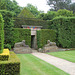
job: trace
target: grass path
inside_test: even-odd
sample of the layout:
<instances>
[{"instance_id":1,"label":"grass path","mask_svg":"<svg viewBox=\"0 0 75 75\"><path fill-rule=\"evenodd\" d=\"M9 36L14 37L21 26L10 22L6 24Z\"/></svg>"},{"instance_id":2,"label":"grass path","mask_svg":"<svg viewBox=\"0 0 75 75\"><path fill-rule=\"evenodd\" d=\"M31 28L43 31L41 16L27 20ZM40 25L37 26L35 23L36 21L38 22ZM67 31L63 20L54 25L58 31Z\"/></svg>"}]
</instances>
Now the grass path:
<instances>
[{"instance_id":1,"label":"grass path","mask_svg":"<svg viewBox=\"0 0 75 75\"><path fill-rule=\"evenodd\" d=\"M75 64L75 50L71 51L68 51L56 52L47 53L47 54L52 55L56 57L57 57L67 60L71 62L74 62Z\"/></svg>"},{"instance_id":2,"label":"grass path","mask_svg":"<svg viewBox=\"0 0 75 75\"><path fill-rule=\"evenodd\" d=\"M17 55L19 58L21 62L21 75L68 75L68 74L54 66L49 64L46 62L30 54L17 54Z\"/></svg>"}]
</instances>

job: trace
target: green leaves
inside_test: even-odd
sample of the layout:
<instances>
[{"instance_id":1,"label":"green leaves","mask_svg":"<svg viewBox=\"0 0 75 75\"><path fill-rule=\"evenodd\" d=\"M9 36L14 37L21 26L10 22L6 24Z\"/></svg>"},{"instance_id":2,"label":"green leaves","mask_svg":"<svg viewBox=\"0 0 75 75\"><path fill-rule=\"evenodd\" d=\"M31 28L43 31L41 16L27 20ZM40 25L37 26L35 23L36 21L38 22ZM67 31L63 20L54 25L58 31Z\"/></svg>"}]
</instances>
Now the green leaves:
<instances>
[{"instance_id":1,"label":"green leaves","mask_svg":"<svg viewBox=\"0 0 75 75\"><path fill-rule=\"evenodd\" d=\"M13 39L12 34L13 36L13 26L14 28L13 19L13 13L9 11L4 10L0 10L0 12L3 16L4 22L4 27L5 39L4 41L6 41L3 43L7 44L7 43L12 45L13 40L11 39Z\"/></svg>"},{"instance_id":2,"label":"green leaves","mask_svg":"<svg viewBox=\"0 0 75 75\"><path fill-rule=\"evenodd\" d=\"M75 17L56 17L58 18L54 18L51 22L49 28L55 29L56 30L57 38L57 45L61 47L67 47L67 48L71 47L75 47L75 38L74 40L75 36Z\"/></svg>"},{"instance_id":3,"label":"green leaves","mask_svg":"<svg viewBox=\"0 0 75 75\"><path fill-rule=\"evenodd\" d=\"M41 30L37 30L37 42L38 48L42 48L47 42L47 40L54 41L56 41L56 32L53 30L47 29L43 29Z\"/></svg>"},{"instance_id":4,"label":"green leaves","mask_svg":"<svg viewBox=\"0 0 75 75\"><path fill-rule=\"evenodd\" d=\"M2 15L0 13L0 53L2 53L4 48L4 29L3 31L4 25L4 21Z\"/></svg>"},{"instance_id":5,"label":"green leaves","mask_svg":"<svg viewBox=\"0 0 75 75\"><path fill-rule=\"evenodd\" d=\"M15 28L14 28L13 32L14 30L13 39L14 40L13 43L20 42L23 40L25 40L25 43L31 47L31 30L29 29Z\"/></svg>"}]
</instances>

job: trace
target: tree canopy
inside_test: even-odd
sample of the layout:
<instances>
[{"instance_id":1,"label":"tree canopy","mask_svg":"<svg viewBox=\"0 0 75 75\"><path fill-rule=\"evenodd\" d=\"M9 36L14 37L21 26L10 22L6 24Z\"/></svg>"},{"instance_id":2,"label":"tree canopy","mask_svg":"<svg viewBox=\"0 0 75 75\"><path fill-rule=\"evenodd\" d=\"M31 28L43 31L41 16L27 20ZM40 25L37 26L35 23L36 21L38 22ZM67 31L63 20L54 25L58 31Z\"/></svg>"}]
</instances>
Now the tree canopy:
<instances>
[{"instance_id":1,"label":"tree canopy","mask_svg":"<svg viewBox=\"0 0 75 75\"><path fill-rule=\"evenodd\" d=\"M15 15L17 16L19 14L22 9L22 6L21 8L15 0L10 1L12 0L0 0L0 10L6 10L11 11L17 14Z\"/></svg>"},{"instance_id":2,"label":"tree canopy","mask_svg":"<svg viewBox=\"0 0 75 75\"><path fill-rule=\"evenodd\" d=\"M71 0L47 0L47 4L51 7L52 5L52 8L56 11L60 9L68 9L69 7L70 2L71 4Z\"/></svg>"},{"instance_id":3,"label":"tree canopy","mask_svg":"<svg viewBox=\"0 0 75 75\"><path fill-rule=\"evenodd\" d=\"M39 11L38 11L37 7L32 5L33 4L28 3L26 7L34 16L36 16L41 12Z\"/></svg>"}]
</instances>

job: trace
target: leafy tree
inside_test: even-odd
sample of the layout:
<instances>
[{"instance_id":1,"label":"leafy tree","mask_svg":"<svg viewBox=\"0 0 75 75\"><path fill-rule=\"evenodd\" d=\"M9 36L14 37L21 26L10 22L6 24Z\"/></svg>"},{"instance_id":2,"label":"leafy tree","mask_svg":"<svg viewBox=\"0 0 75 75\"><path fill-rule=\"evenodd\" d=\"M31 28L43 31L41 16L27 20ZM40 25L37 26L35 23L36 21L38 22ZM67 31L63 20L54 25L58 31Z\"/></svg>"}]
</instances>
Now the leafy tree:
<instances>
[{"instance_id":1,"label":"leafy tree","mask_svg":"<svg viewBox=\"0 0 75 75\"><path fill-rule=\"evenodd\" d=\"M45 20L50 20L54 18L55 16L56 18L57 12L55 11L48 11L47 13L43 13L39 14L38 18Z\"/></svg>"},{"instance_id":2,"label":"leafy tree","mask_svg":"<svg viewBox=\"0 0 75 75\"><path fill-rule=\"evenodd\" d=\"M71 3L73 4L70 4L70 10L74 12L75 12L75 3Z\"/></svg>"},{"instance_id":3,"label":"leafy tree","mask_svg":"<svg viewBox=\"0 0 75 75\"><path fill-rule=\"evenodd\" d=\"M2 10L7 9L5 10L11 11L17 14L15 15L17 16L19 14L22 9L22 6L21 8L15 0L10 1L12 0L0 0L0 9Z\"/></svg>"},{"instance_id":4,"label":"leafy tree","mask_svg":"<svg viewBox=\"0 0 75 75\"><path fill-rule=\"evenodd\" d=\"M48 5L53 7L55 11L56 11L60 9L68 9L68 4L72 3L71 2L71 0L47 0Z\"/></svg>"},{"instance_id":5,"label":"leafy tree","mask_svg":"<svg viewBox=\"0 0 75 75\"><path fill-rule=\"evenodd\" d=\"M21 12L22 8L22 6L21 8L15 0L11 1L12 0L7 0L6 3L7 10L12 11L16 13L16 16Z\"/></svg>"},{"instance_id":6,"label":"leafy tree","mask_svg":"<svg viewBox=\"0 0 75 75\"><path fill-rule=\"evenodd\" d=\"M38 11L37 7L36 7L31 4L27 4L26 8L35 16L36 16L41 12L39 11Z\"/></svg>"},{"instance_id":7,"label":"leafy tree","mask_svg":"<svg viewBox=\"0 0 75 75\"><path fill-rule=\"evenodd\" d=\"M70 11L65 9L61 9L57 11L57 16L61 16L72 17L73 15L73 11Z\"/></svg>"},{"instance_id":8,"label":"leafy tree","mask_svg":"<svg viewBox=\"0 0 75 75\"><path fill-rule=\"evenodd\" d=\"M6 9L6 5L5 0L0 0L0 10L5 9Z\"/></svg>"}]
</instances>

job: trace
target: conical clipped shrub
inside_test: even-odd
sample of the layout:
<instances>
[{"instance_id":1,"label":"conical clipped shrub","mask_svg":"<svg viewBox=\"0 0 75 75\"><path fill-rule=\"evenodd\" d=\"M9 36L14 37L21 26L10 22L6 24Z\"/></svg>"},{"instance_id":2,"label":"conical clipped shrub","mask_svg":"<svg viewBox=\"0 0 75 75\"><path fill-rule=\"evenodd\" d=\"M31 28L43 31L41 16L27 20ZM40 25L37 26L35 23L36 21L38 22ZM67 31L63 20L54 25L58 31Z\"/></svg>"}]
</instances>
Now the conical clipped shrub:
<instances>
[{"instance_id":1,"label":"conical clipped shrub","mask_svg":"<svg viewBox=\"0 0 75 75\"><path fill-rule=\"evenodd\" d=\"M0 53L2 53L4 48L4 29L3 31L4 25L4 21L2 15L0 13Z\"/></svg>"},{"instance_id":2,"label":"conical clipped shrub","mask_svg":"<svg viewBox=\"0 0 75 75\"><path fill-rule=\"evenodd\" d=\"M25 18L35 18L33 14L26 8L24 8L20 13L18 16L18 17Z\"/></svg>"}]
</instances>

